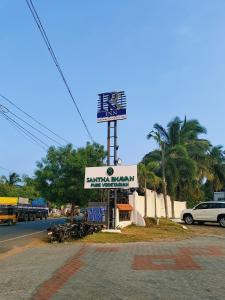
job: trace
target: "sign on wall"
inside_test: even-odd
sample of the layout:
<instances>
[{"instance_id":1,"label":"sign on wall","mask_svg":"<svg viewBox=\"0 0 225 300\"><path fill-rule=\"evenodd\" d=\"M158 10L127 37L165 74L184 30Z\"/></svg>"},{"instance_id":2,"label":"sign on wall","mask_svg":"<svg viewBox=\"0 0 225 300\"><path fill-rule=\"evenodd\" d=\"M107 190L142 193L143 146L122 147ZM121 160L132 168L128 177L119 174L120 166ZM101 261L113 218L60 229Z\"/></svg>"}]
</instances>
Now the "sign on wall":
<instances>
[{"instance_id":1,"label":"sign on wall","mask_svg":"<svg viewBox=\"0 0 225 300\"><path fill-rule=\"evenodd\" d=\"M126 99L125 92L123 91L116 92L114 91L115 92L111 92L103 93L99 94L97 116L97 122L106 122L116 120L120 120L125 119L127 118L126 111Z\"/></svg>"},{"instance_id":2,"label":"sign on wall","mask_svg":"<svg viewBox=\"0 0 225 300\"><path fill-rule=\"evenodd\" d=\"M84 189L102 189L111 188L109 189L120 188L126 189L133 188L138 188L137 169L137 165L131 165L129 166L121 166L87 167L85 170L85 180Z\"/></svg>"},{"instance_id":3,"label":"sign on wall","mask_svg":"<svg viewBox=\"0 0 225 300\"><path fill-rule=\"evenodd\" d=\"M106 208L107 207L89 207L87 208L88 214L88 221L91 222L105 222Z\"/></svg>"}]
</instances>

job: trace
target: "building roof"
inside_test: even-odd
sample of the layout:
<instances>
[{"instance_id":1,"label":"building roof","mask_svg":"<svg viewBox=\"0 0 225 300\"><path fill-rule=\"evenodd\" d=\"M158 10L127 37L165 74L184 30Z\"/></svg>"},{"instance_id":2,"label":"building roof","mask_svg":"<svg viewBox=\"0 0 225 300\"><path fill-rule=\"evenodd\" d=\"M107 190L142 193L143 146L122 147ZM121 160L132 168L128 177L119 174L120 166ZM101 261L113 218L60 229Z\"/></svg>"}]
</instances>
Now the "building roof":
<instances>
[{"instance_id":1,"label":"building roof","mask_svg":"<svg viewBox=\"0 0 225 300\"><path fill-rule=\"evenodd\" d=\"M129 204L117 204L117 208L121 211L132 211L133 209L133 207Z\"/></svg>"}]
</instances>

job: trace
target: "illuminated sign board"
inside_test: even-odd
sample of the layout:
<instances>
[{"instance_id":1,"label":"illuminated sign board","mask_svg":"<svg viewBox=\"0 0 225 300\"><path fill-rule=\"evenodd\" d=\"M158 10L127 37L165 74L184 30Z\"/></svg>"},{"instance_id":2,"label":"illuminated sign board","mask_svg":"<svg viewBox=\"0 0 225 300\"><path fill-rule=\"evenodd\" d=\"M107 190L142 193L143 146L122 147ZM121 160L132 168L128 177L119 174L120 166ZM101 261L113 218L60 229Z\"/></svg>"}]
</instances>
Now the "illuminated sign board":
<instances>
[{"instance_id":1,"label":"illuminated sign board","mask_svg":"<svg viewBox=\"0 0 225 300\"><path fill-rule=\"evenodd\" d=\"M97 122L105 122L117 120L122 120L127 118L126 111L126 99L125 92L123 91L118 91L120 92L113 91L115 92L111 92L103 93L99 94L97 116Z\"/></svg>"},{"instance_id":2,"label":"illuminated sign board","mask_svg":"<svg viewBox=\"0 0 225 300\"><path fill-rule=\"evenodd\" d=\"M137 165L131 165L129 166L121 166L87 167L85 170L85 178L84 189L102 189L111 188L109 189L120 188L126 189L133 188L138 188L137 169Z\"/></svg>"}]
</instances>

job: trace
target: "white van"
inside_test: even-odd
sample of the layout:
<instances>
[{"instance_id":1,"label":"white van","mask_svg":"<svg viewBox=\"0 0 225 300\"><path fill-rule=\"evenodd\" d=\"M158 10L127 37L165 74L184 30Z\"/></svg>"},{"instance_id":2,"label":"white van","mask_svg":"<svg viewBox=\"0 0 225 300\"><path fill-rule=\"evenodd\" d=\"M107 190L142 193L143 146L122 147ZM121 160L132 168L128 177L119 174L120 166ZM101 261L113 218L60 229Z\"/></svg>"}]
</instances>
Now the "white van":
<instances>
[{"instance_id":1,"label":"white van","mask_svg":"<svg viewBox=\"0 0 225 300\"><path fill-rule=\"evenodd\" d=\"M181 212L181 220L183 220L186 224L190 225L194 223L195 222L197 222L201 224L205 222L216 222L220 224L220 226L225 227L225 201L211 201L209 202L203 202L195 206L194 208L190 209L186 209Z\"/></svg>"}]
</instances>

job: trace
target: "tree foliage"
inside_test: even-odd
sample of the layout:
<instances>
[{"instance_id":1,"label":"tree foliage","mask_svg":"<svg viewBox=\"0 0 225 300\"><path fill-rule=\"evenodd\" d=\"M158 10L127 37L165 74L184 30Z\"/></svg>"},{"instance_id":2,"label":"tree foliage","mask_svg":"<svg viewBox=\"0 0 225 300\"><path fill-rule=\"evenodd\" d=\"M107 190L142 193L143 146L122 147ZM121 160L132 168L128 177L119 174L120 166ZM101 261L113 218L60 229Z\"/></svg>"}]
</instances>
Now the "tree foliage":
<instances>
[{"instance_id":1,"label":"tree foliage","mask_svg":"<svg viewBox=\"0 0 225 300\"><path fill-rule=\"evenodd\" d=\"M38 198L40 195L40 194L36 188L36 186L32 184L28 184L22 181L22 185L14 185L7 183L4 182L0 180L0 197L22 197L32 199Z\"/></svg>"},{"instance_id":2,"label":"tree foliage","mask_svg":"<svg viewBox=\"0 0 225 300\"><path fill-rule=\"evenodd\" d=\"M102 166L106 153L103 146L95 143L91 144L88 143L85 148L74 149L72 145L68 144L67 146L58 148L50 147L46 156L41 161L37 163L37 168L35 172L35 179L37 186L37 188L44 197L49 201L58 205L71 203L82 206L87 204L88 201L93 200L97 200L97 190L85 190L84 185L85 167Z\"/></svg>"},{"instance_id":3,"label":"tree foliage","mask_svg":"<svg viewBox=\"0 0 225 300\"><path fill-rule=\"evenodd\" d=\"M222 146L212 146L210 142L201 136L207 133L206 129L195 119L189 120L176 117L164 128L156 122L153 128L147 136L147 138L154 138L158 144L159 148L152 151L144 156L142 163L146 165L150 162L157 162L160 167L155 170L155 174L163 179L163 170L165 173L165 179L167 191L173 200L187 201L190 206L202 200L213 198L213 192L225 189L225 154ZM162 158L162 152L164 149L164 164ZM161 191L164 191L162 185Z\"/></svg>"}]
</instances>

